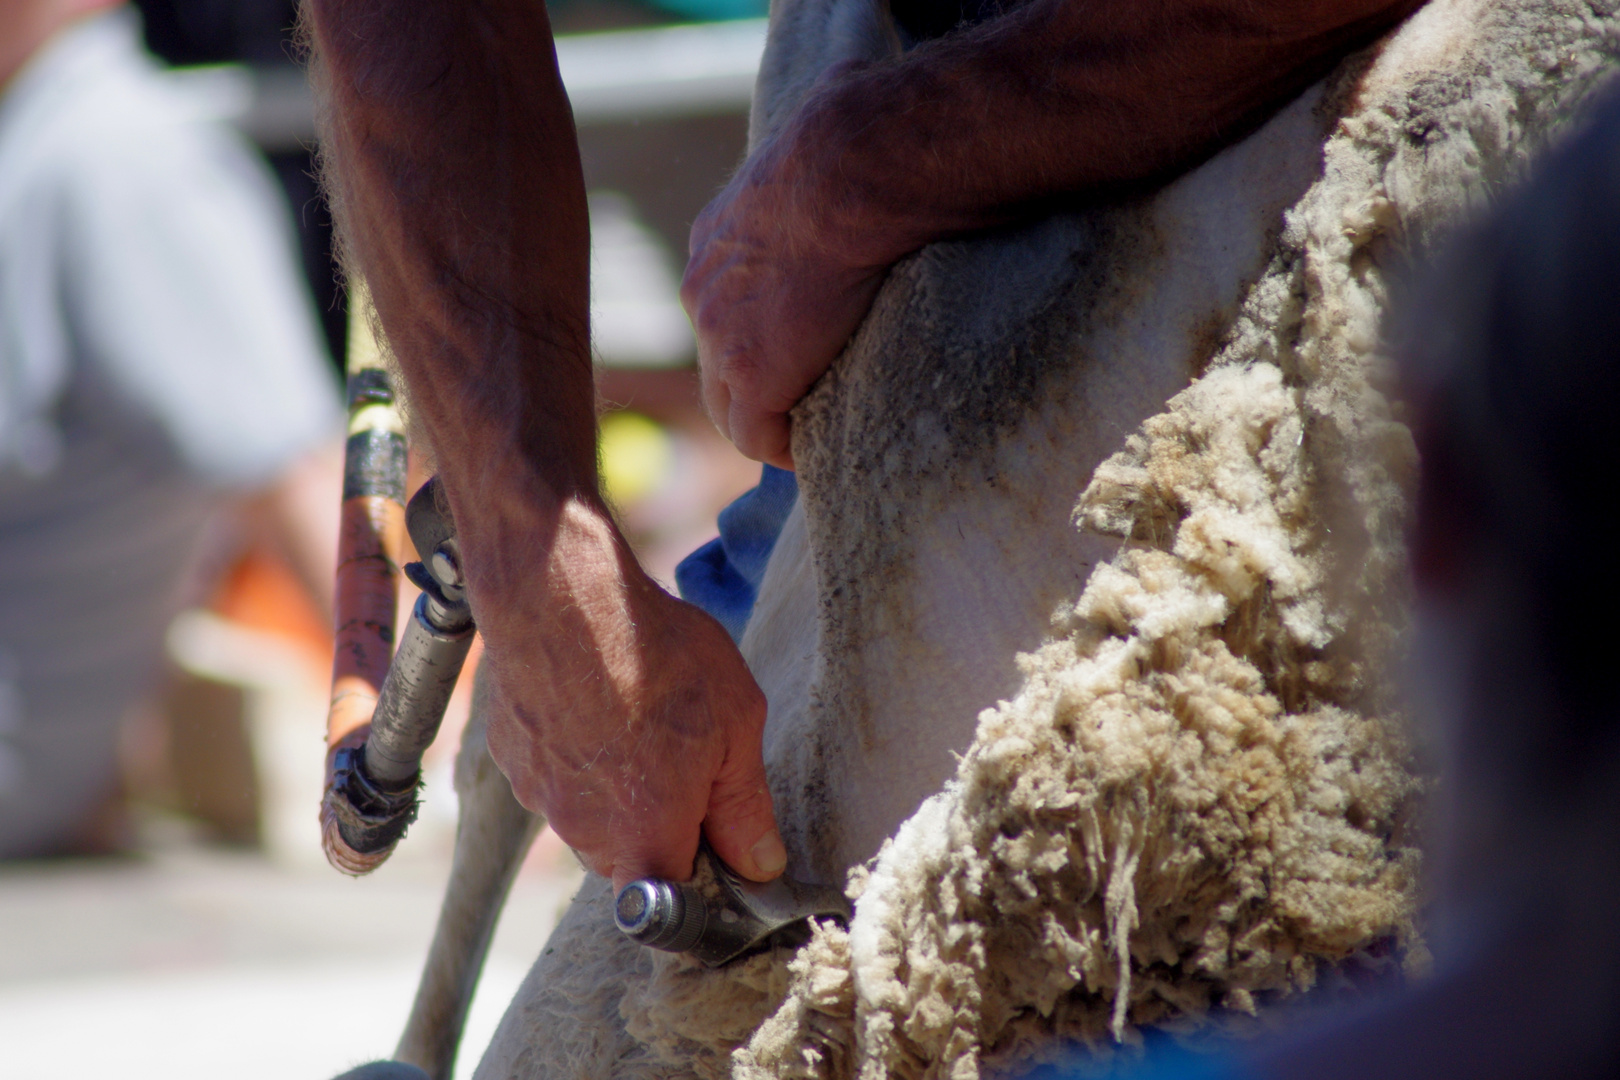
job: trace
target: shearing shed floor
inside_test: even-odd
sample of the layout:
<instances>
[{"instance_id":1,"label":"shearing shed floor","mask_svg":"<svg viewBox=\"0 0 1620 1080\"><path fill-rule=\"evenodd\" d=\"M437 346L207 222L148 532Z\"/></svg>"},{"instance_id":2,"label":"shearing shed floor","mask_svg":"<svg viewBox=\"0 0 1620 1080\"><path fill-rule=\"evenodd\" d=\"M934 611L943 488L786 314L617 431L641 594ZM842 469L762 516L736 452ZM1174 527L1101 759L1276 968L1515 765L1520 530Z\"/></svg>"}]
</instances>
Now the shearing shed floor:
<instances>
[{"instance_id":1,"label":"shearing shed floor","mask_svg":"<svg viewBox=\"0 0 1620 1080\"><path fill-rule=\"evenodd\" d=\"M131 854L107 858L0 862L0 1080L75 1080L115 1076L125 1080L327 1080L361 1062L389 1057L407 1016L448 873L457 815L449 777L467 702L456 701L428 758L422 815L388 863L367 878L349 879L327 866L320 852L318 827L327 657L300 657L272 640L205 617L182 617L170 635L170 649L181 668L242 688L259 789L262 844L252 851L215 844L190 820L143 804L134 808ZM509 1001L583 875L555 834L543 832L520 873L498 928L471 1016L457 1075L470 1075Z\"/></svg>"},{"instance_id":2,"label":"shearing shed floor","mask_svg":"<svg viewBox=\"0 0 1620 1080\"><path fill-rule=\"evenodd\" d=\"M265 1080L325 1080L360 1062L389 1056L409 1008L448 867L448 859L404 857L365 880L349 880L321 866L279 864L269 858L171 841L126 858L0 865L0 1079L9 1080L80 1080L87 1077ZM498 1020L579 879L568 863L546 860L520 876L498 931L472 1011L459 1075L469 1075Z\"/></svg>"}]
</instances>

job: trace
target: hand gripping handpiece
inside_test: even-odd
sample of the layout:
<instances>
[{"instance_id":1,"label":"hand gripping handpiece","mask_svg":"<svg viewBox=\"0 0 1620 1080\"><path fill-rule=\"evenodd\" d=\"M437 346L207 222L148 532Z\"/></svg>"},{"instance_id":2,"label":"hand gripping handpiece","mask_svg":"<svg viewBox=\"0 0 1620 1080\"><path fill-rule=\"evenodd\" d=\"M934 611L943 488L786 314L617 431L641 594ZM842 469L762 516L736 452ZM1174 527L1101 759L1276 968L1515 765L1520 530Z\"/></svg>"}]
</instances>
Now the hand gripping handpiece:
<instances>
[{"instance_id":1,"label":"hand gripping handpiece","mask_svg":"<svg viewBox=\"0 0 1620 1080\"><path fill-rule=\"evenodd\" d=\"M633 881L617 894L614 913L616 925L626 936L648 947L690 955L713 968L776 945L798 945L809 939L811 919L825 917L847 926L853 911L850 902L838 889L804 883L784 876L763 884L741 879L704 844L696 855L700 863L692 883L677 883L651 877ZM708 885L696 884L707 876L713 879Z\"/></svg>"}]
</instances>

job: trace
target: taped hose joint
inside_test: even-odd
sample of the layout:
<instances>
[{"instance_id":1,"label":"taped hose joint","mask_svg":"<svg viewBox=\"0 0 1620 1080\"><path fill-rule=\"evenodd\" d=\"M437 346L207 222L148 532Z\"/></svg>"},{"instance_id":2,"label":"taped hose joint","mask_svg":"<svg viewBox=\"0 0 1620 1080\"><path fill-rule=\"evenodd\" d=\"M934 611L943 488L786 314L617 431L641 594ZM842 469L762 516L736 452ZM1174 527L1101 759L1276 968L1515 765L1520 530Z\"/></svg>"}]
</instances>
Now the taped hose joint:
<instances>
[{"instance_id":1,"label":"taped hose joint","mask_svg":"<svg viewBox=\"0 0 1620 1080\"><path fill-rule=\"evenodd\" d=\"M404 836L408 828L417 818L420 806L417 794L421 787L420 773L400 789L385 788L374 781L365 767L365 750L363 746L339 749L334 756L334 774L329 796L329 802L341 839L355 853L362 856L386 854Z\"/></svg>"}]
</instances>

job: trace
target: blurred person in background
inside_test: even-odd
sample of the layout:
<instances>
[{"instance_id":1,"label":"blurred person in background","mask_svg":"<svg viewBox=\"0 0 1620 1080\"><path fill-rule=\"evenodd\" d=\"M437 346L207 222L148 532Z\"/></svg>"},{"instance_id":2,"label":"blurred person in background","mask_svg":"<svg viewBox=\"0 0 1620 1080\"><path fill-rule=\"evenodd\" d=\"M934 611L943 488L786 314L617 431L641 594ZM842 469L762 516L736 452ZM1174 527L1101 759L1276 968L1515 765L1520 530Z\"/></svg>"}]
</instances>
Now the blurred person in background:
<instances>
[{"instance_id":1,"label":"blurred person in background","mask_svg":"<svg viewBox=\"0 0 1620 1080\"><path fill-rule=\"evenodd\" d=\"M260 159L231 132L198 118L196 108L171 89L140 43L139 19L115 0L0 0L0 859L85 852L117 846L119 724L151 690L160 669L164 630L196 568L207 527L222 509L252 507L317 584L329 579L333 543L305 511L342 429L339 399L294 252L286 207Z\"/></svg>"}]
</instances>

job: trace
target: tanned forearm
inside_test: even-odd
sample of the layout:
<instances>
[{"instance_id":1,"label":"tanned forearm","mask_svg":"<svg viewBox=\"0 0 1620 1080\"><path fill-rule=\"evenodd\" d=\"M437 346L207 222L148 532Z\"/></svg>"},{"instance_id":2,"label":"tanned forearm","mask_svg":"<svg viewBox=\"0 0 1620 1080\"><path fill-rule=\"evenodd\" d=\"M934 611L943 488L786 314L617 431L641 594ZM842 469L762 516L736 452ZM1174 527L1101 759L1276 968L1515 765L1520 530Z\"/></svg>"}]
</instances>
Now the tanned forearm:
<instances>
[{"instance_id":1,"label":"tanned forearm","mask_svg":"<svg viewBox=\"0 0 1620 1080\"><path fill-rule=\"evenodd\" d=\"M521 496L526 506L554 509L569 498L595 499L594 404L588 333L588 219L572 116L560 79L544 5L534 0L310 0L310 23L327 86L330 115L325 145L354 263L363 273L409 388L413 415L429 438L449 490L468 505L502 506Z\"/></svg>"},{"instance_id":2,"label":"tanned forearm","mask_svg":"<svg viewBox=\"0 0 1620 1080\"><path fill-rule=\"evenodd\" d=\"M799 112L793 141L800 150L805 196L829 216L843 207L860 207L858 235L882 234L884 245L912 250L938 237L1017 218L1058 196L1097 198L1175 174L1245 133L1326 73L1347 49L1369 41L1419 5L1422 0L1038 0L974 29L925 43L896 59L850 69L819 92L820 100ZM835 216L822 219L829 232L842 229ZM872 230L875 218L888 219L893 228Z\"/></svg>"},{"instance_id":3,"label":"tanned forearm","mask_svg":"<svg viewBox=\"0 0 1620 1080\"><path fill-rule=\"evenodd\" d=\"M480 616L531 631L593 599L568 594L621 575L610 523L597 494L594 407L588 328L588 217L571 111L561 83L545 8L538 0L311 0L310 20L330 113L324 146L352 260L364 276L408 388L415 426L426 435L454 507ZM571 560L559 548L582 528L588 534ZM510 599L533 597L534 604L480 604L496 594ZM602 571L572 584L565 573L584 566Z\"/></svg>"}]
</instances>

